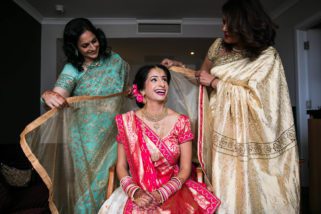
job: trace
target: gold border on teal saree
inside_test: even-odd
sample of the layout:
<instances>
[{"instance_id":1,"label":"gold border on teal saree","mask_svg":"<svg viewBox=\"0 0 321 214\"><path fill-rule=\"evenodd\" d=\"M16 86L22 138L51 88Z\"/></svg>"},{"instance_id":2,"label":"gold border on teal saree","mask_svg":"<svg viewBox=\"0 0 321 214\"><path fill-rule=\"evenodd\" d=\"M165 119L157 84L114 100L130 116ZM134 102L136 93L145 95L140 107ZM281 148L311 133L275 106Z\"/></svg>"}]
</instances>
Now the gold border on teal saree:
<instances>
[{"instance_id":1,"label":"gold border on teal saree","mask_svg":"<svg viewBox=\"0 0 321 214\"><path fill-rule=\"evenodd\" d=\"M106 96L80 96L67 98L70 107L61 109L53 109L44 114L28 125L21 134L20 144L27 157L46 185L49 190L49 207L52 213L96 213L103 202L105 198L105 194L108 177L108 170L110 166L114 164L117 155L115 138L117 133L116 126L114 119L115 115L121 113L125 96L129 92L125 92Z\"/></svg>"}]
</instances>

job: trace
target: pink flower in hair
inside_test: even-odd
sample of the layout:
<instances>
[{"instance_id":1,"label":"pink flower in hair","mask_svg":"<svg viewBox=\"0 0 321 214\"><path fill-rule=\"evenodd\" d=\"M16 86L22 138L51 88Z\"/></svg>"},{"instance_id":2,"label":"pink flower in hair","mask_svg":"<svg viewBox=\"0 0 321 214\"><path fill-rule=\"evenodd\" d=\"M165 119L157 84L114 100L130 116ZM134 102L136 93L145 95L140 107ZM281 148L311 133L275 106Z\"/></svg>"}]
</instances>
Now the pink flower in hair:
<instances>
[{"instance_id":1,"label":"pink flower in hair","mask_svg":"<svg viewBox=\"0 0 321 214\"><path fill-rule=\"evenodd\" d=\"M133 94L135 98L136 96L136 101L140 103L144 102L143 101L143 97L139 90L138 89L137 85L135 84L133 84L132 90L132 94Z\"/></svg>"}]
</instances>

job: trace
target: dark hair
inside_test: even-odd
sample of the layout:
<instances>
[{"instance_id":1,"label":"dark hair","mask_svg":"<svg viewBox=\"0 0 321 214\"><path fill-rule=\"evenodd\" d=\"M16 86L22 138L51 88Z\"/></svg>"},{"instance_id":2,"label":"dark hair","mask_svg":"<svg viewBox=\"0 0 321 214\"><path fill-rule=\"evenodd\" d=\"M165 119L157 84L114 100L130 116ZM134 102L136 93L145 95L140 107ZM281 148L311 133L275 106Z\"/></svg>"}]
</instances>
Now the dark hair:
<instances>
[{"instance_id":1,"label":"dark hair","mask_svg":"<svg viewBox=\"0 0 321 214\"><path fill-rule=\"evenodd\" d=\"M140 68L137 72L134 79L133 84L136 84L139 91L141 91L145 89L145 83L147 79L147 77L152 68L158 68L164 71L167 77L167 83L170 84L171 76L170 71L164 66L160 64L156 64L154 65L146 65ZM140 103L136 101L137 106L141 108L144 106L144 103Z\"/></svg>"},{"instance_id":2,"label":"dark hair","mask_svg":"<svg viewBox=\"0 0 321 214\"><path fill-rule=\"evenodd\" d=\"M252 60L256 59L261 53L264 50L269 46L274 45L274 41L276 33L277 25L273 23L271 19L264 10L259 0L228 0L222 7L223 16L225 16L229 32L234 35L239 37L241 43L244 47L245 51L245 55ZM232 49L233 45L223 43L226 48L230 50Z\"/></svg>"},{"instance_id":3,"label":"dark hair","mask_svg":"<svg viewBox=\"0 0 321 214\"><path fill-rule=\"evenodd\" d=\"M78 50L77 45L79 38L85 31L89 31L93 33L97 38L100 46L99 51L99 57L108 57L110 53L108 46L107 40L103 31L94 27L94 26L88 19L82 18L75 18L68 22L65 27L64 31L63 40L63 49L65 54L67 58L67 62L71 63L74 66L80 71L83 71L82 65L84 61L84 57L80 54Z\"/></svg>"}]
</instances>

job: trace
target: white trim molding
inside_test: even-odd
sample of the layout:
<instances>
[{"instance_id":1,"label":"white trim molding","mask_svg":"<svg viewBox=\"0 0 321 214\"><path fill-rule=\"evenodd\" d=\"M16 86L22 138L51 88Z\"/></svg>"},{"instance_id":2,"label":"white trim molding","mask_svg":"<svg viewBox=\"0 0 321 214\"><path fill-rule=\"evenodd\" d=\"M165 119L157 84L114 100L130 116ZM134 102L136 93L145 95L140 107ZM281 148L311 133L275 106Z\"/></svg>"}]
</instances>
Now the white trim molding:
<instances>
[{"instance_id":1,"label":"white trim molding","mask_svg":"<svg viewBox=\"0 0 321 214\"><path fill-rule=\"evenodd\" d=\"M277 18L287 11L289 9L299 2L301 0L289 0L287 1L282 4L277 8L270 13L270 16L273 18L271 19L275 19Z\"/></svg>"},{"instance_id":2,"label":"white trim molding","mask_svg":"<svg viewBox=\"0 0 321 214\"><path fill-rule=\"evenodd\" d=\"M314 25L319 23L321 19L321 11L319 11L319 12L313 15L307 19L303 21L295 26L295 29L302 30L306 30Z\"/></svg>"},{"instance_id":3,"label":"white trim molding","mask_svg":"<svg viewBox=\"0 0 321 214\"><path fill-rule=\"evenodd\" d=\"M222 19L220 18L183 18L182 21L183 23L181 24L188 25L208 25L221 26L222 22Z\"/></svg>"},{"instance_id":4,"label":"white trim molding","mask_svg":"<svg viewBox=\"0 0 321 214\"><path fill-rule=\"evenodd\" d=\"M139 23L148 23L152 22L163 23L168 23L170 24L174 22L176 23L178 22L182 24L189 24L193 25L197 24L202 25L216 25L221 24L221 18L185 18L178 20L165 20L167 19L159 20L155 20L151 19L149 20L145 19L141 20L133 18L90 18L94 24L125 24L125 25L129 24L133 24L134 22ZM64 24L72 18L55 18L43 17L37 9L36 9L25 0L12 0L40 23L43 24ZM301 0L288 0L282 4L277 8L270 13L271 16L274 20L280 16L290 8Z\"/></svg>"},{"instance_id":5,"label":"white trim molding","mask_svg":"<svg viewBox=\"0 0 321 214\"><path fill-rule=\"evenodd\" d=\"M39 12L38 10L37 10L26 1L22 0L13 0L13 2L14 2L24 10L31 16L40 23L42 24L42 22L44 18Z\"/></svg>"},{"instance_id":6,"label":"white trim molding","mask_svg":"<svg viewBox=\"0 0 321 214\"><path fill-rule=\"evenodd\" d=\"M145 19L125 18L87 18L91 20L93 24L104 25L136 25L139 23L149 23L168 24L172 24L193 25L221 25L221 18L194 18L172 19ZM55 25L65 24L70 20L73 18L43 18L41 23L50 25L51 24Z\"/></svg>"},{"instance_id":7,"label":"white trim molding","mask_svg":"<svg viewBox=\"0 0 321 214\"><path fill-rule=\"evenodd\" d=\"M136 19L132 18L87 18L95 25L126 25L137 24L137 23ZM44 18L42 24L51 25L64 25L73 18Z\"/></svg>"},{"instance_id":8,"label":"white trim molding","mask_svg":"<svg viewBox=\"0 0 321 214\"><path fill-rule=\"evenodd\" d=\"M132 18L87 18L95 25L136 25L137 23L136 19ZM64 25L73 18L72 17L70 18L44 18L42 22L42 24L47 25Z\"/></svg>"}]
</instances>

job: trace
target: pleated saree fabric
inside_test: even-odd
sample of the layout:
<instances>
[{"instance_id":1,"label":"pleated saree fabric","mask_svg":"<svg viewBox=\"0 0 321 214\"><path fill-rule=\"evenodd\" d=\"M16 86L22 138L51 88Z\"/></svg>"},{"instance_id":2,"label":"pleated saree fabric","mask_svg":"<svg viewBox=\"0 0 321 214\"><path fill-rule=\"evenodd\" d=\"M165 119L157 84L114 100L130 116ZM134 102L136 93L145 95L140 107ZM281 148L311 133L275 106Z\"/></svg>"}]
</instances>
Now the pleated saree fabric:
<instances>
[{"instance_id":1,"label":"pleated saree fabric","mask_svg":"<svg viewBox=\"0 0 321 214\"><path fill-rule=\"evenodd\" d=\"M210 73L220 79L216 90L211 92L209 97L204 87L200 87L199 93L198 154L201 164L213 188L216 195L220 198L222 203L217 213L299 213L300 195L299 164L295 128L286 79L280 58L276 50L272 47L267 48L256 60L251 61L235 50L228 54L222 51L222 39L217 39L209 50L208 57L215 63Z\"/></svg>"}]
</instances>

